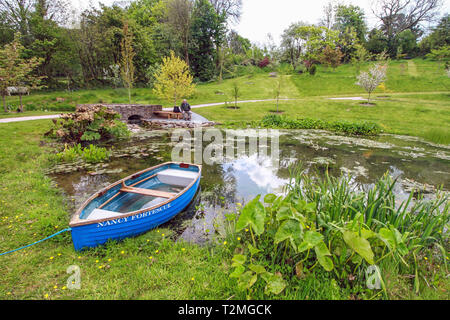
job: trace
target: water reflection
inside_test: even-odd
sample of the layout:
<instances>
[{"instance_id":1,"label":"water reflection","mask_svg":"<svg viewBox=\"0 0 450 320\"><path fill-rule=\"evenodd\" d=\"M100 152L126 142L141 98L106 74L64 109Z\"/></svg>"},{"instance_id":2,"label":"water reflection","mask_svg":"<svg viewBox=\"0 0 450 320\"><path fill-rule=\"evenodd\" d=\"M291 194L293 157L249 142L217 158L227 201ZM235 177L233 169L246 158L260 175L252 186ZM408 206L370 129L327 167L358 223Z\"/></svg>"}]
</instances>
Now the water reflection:
<instances>
[{"instance_id":1,"label":"water reflection","mask_svg":"<svg viewBox=\"0 0 450 320\"><path fill-rule=\"evenodd\" d=\"M281 194L285 185L289 180L289 167L301 163L306 172L313 172L324 175L327 171L330 175L337 176L344 174L350 176L352 185L357 189L366 190L386 172L395 178L400 178L395 190L401 200L407 198L413 187L421 186L428 192L433 192L441 184L446 191L450 189L450 147L431 144L417 138L388 135L382 135L374 139L338 136L325 131L313 130L281 131L279 148L280 154L279 165L273 166L272 159L267 156L271 150L253 154L248 152L242 153L233 159L226 158L222 163L204 164L201 185L201 193L196 200L195 205L172 221L169 226L176 229L185 239L203 242L207 234L212 234L214 227L214 219L233 209L236 202L246 203L257 195L270 193ZM92 194L103 187L133 173L166 161L171 161L172 145L169 132L159 132L155 135L144 132L132 140L114 145L114 156L107 166L108 170L93 172L86 170L54 175L56 181L73 201L73 210ZM235 142L243 140L238 134Z\"/></svg>"}]
</instances>

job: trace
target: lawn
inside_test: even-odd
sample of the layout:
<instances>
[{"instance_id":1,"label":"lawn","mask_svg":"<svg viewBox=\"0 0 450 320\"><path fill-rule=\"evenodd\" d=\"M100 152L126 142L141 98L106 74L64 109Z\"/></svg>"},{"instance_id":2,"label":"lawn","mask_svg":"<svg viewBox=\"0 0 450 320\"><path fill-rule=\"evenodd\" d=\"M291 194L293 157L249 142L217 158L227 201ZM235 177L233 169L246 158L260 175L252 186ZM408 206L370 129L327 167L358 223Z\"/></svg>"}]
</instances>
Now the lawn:
<instances>
[{"instance_id":1,"label":"lawn","mask_svg":"<svg viewBox=\"0 0 450 320\"><path fill-rule=\"evenodd\" d=\"M448 126L450 119L450 80L444 70L443 64L421 59L399 61L390 61L385 89L377 89L375 93L376 107L364 107L357 101L334 101L325 98L334 97L355 96L368 97L363 89L356 85L356 68L351 65L344 65L334 70L319 66L317 74L313 76L308 74L284 76L281 98L301 99L297 101L280 101L280 107L288 117L306 117L327 120L366 121L375 122L382 126L385 132L419 136L434 142L446 144L450 143L450 134ZM72 91L40 92L22 98L26 109L31 111L21 115L38 115L61 111L73 111L76 105L82 103L128 103L127 91L122 88ZM192 105L219 102L230 102L234 100L231 94L235 81L239 86L239 100L264 99L274 99L273 92L277 79L269 77L268 73L260 71L242 77L215 82L199 84L195 93L189 100ZM195 109L203 116L212 121L260 119L276 107L272 101L252 104L242 104L240 110L227 109L223 106ZM132 94L132 103L163 104L166 108L172 105L156 97L149 88L135 88ZM18 97L8 97L8 103L17 109ZM0 113L0 118L17 115ZM365 64L361 70L367 70L371 64Z\"/></svg>"},{"instance_id":2,"label":"lawn","mask_svg":"<svg viewBox=\"0 0 450 320\"><path fill-rule=\"evenodd\" d=\"M293 118L308 118L332 121L337 119L353 122L371 121L379 124L385 132L399 134L418 136L437 143L450 144L450 138L450 99L450 94L417 94L411 95L391 94L389 98L376 99L376 106L370 107L361 105L361 101L339 100L333 100L323 97L311 97L293 101L280 101L279 108L285 116ZM239 103L240 110L229 109L224 106L218 106L195 109L196 112L212 121L259 120L277 109L275 102L260 102L256 103Z\"/></svg>"},{"instance_id":3,"label":"lawn","mask_svg":"<svg viewBox=\"0 0 450 320\"><path fill-rule=\"evenodd\" d=\"M202 247L181 242L173 242L170 230L159 229L150 232L140 237L127 240L119 244L110 244L101 248L80 253L74 251L68 232L53 239L18 252L0 257L0 299L177 299L226 299L232 295L227 275L228 266L224 261L227 254L220 247L214 248ZM0 125L0 222L0 252L4 252L36 241L67 227L71 210L70 202L43 172L48 165L47 156L48 148L38 146L42 135L49 128L51 121L33 121ZM70 275L65 272L70 265L78 265L81 270L82 290L68 290L66 282Z\"/></svg>"},{"instance_id":4,"label":"lawn","mask_svg":"<svg viewBox=\"0 0 450 320\"><path fill-rule=\"evenodd\" d=\"M236 239L210 246L199 246L173 240L174 236L169 229L158 229L136 238L79 253L74 251L69 233L65 233L50 240L18 252L0 257L0 299L209 299L246 298L244 294L236 295L236 284L228 277L233 253L228 248ZM336 71L319 69L317 76L297 75L286 77L283 96L300 100L280 102L280 108L288 117L306 117L328 120L371 121L379 123L386 132L414 135L442 143L449 143L450 106L448 88L450 81L443 73L443 67L434 62L415 60L411 62L391 62L386 92L379 91L375 94L390 97L377 99L375 107L361 106L359 101L335 101L326 99L332 96L364 96L363 91L355 85L354 67L342 66ZM50 127L51 121L40 120L28 122L0 124L0 253L37 241L59 230L66 228L73 208L72 202L44 172L50 166L48 155L52 151L41 140L44 132ZM127 103L127 95L125 89L100 89L71 92L40 92L22 98L30 111L19 116L40 115L60 111L72 111L77 103ZM276 80L264 72L234 79L199 85L197 92L190 100L191 104L231 101L230 93L234 81L238 81L241 91L240 100L273 98L272 88ZM287 291L277 298L290 299L350 299L352 288L338 288L325 273L318 272L299 282L299 286ZM434 284L437 290L423 285L419 296L412 292L412 281L398 275L394 267L387 267L387 289L391 299L405 299L426 298L448 299L448 280L439 278ZM233 110L222 106L196 109L196 111L210 120L258 120L276 108L274 102L240 104L241 109ZM80 290L67 290L67 268L72 265L80 266L82 286ZM149 88L133 89L133 102L154 104L164 102L155 98ZM8 103L16 106L18 98L8 96ZM19 115L0 113L0 118ZM270 299L276 296L263 296Z\"/></svg>"}]
</instances>

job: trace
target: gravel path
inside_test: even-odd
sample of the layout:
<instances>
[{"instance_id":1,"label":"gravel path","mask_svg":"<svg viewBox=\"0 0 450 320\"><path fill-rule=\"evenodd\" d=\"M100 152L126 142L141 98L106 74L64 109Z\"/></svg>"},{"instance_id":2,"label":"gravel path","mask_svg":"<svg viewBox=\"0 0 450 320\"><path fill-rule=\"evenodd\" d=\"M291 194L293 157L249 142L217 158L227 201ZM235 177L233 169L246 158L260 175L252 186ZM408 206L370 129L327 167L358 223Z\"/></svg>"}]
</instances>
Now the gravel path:
<instances>
[{"instance_id":1,"label":"gravel path","mask_svg":"<svg viewBox=\"0 0 450 320\"><path fill-rule=\"evenodd\" d=\"M8 118L0 119L0 123L6 123L26 121L37 120L51 119L55 119L60 117L60 115L47 115L45 116L34 116L24 117ZM216 106L225 104L225 102L218 103L214 103L204 104L195 105L191 106L192 109L206 107ZM199 122L208 122L207 119L193 112L192 118L193 117L192 121ZM277 99L268 99L264 100L254 100L238 101L238 103L252 103L270 101L274 101ZM295 99L279 99L280 101L293 100L297 100ZM165 108L162 110L168 111L172 110L172 108Z\"/></svg>"},{"instance_id":2,"label":"gravel path","mask_svg":"<svg viewBox=\"0 0 450 320\"><path fill-rule=\"evenodd\" d=\"M9 123L14 122L29 121L33 120L52 119L58 118L61 116L57 114L57 115L38 116L21 117L9 118L0 119L0 123Z\"/></svg>"}]
</instances>

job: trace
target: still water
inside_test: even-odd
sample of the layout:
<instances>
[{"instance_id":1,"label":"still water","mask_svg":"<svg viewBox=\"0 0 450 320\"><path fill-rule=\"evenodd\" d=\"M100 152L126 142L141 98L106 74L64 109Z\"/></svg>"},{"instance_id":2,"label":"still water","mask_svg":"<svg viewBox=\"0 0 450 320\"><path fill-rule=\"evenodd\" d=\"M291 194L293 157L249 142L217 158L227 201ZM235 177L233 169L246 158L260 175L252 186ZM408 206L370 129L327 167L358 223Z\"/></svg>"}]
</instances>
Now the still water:
<instances>
[{"instance_id":1,"label":"still water","mask_svg":"<svg viewBox=\"0 0 450 320\"><path fill-rule=\"evenodd\" d=\"M215 220L224 214L233 210L236 203L244 204L259 194L263 195L268 193L283 194L283 187L289 182L290 168L300 165L308 172L323 174L327 171L334 176L346 175L351 177L351 182L355 189L367 189L386 172L399 180L395 191L400 199L406 199L412 187L418 187L431 194L439 187L450 190L450 146L436 145L414 137L390 135L381 135L375 138L364 138L340 136L329 132L318 130L279 130L279 161L273 162L270 145L268 149L258 153L244 152L231 157L225 157L218 163L209 164L203 161L201 192L190 207L167 225L172 228L185 240L203 242L213 233ZM100 189L128 175L163 162L172 161L172 151L176 143L171 141L171 131L140 131L130 140L110 145L113 149L113 155L109 162L87 169L78 169L72 165L61 165L52 176L55 181L65 192L73 211L91 195ZM248 140L238 136L237 141L243 141L248 148ZM207 147L211 142L203 142L203 148ZM194 159L194 149L192 144L192 159ZM237 149L237 142L233 146Z\"/></svg>"}]
</instances>

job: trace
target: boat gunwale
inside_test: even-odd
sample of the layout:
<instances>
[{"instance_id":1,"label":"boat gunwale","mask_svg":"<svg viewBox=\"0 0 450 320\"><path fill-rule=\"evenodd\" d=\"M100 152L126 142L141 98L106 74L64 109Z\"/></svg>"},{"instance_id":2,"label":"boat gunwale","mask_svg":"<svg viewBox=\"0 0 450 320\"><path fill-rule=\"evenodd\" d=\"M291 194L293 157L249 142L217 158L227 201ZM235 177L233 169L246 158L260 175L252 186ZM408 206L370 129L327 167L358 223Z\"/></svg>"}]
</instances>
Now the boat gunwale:
<instances>
[{"instance_id":1,"label":"boat gunwale","mask_svg":"<svg viewBox=\"0 0 450 320\"><path fill-rule=\"evenodd\" d=\"M113 217L84 221L80 217L80 216L85 207L102 193L106 192L109 190L131 178L134 176L139 175L166 165L174 164L177 165L186 164L188 163L172 162L167 162L143 170L132 174L102 189L95 193L85 201L75 213L71 219L69 226L74 227L87 225L104 222L112 220L119 218L124 218L132 216L138 214L156 209L165 205L175 200L184 194L201 178L202 166L195 164L188 164L191 166L195 166L199 169L197 178L195 179L179 193L163 202L155 205L155 206L144 209L142 209Z\"/></svg>"}]
</instances>

